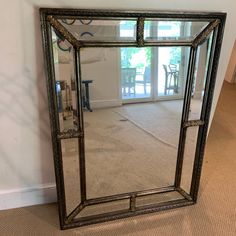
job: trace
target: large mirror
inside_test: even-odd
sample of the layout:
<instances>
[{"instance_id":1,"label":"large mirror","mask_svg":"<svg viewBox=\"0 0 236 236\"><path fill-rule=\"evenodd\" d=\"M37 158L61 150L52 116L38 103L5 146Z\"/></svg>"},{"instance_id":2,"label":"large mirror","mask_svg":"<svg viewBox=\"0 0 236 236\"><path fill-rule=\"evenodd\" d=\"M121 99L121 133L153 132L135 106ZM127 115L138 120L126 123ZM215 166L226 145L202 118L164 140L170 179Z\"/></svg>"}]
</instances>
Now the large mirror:
<instances>
[{"instance_id":1,"label":"large mirror","mask_svg":"<svg viewBox=\"0 0 236 236\"><path fill-rule=\"evenodd\" d=\"M90 10L41 9L42 34L45 57L52 136L61 228L63 229L152 212L194 204L197 199L203 156L214 86L225 19L225 13L196 13L130 12Z\"/></svg>"}]
</instances>

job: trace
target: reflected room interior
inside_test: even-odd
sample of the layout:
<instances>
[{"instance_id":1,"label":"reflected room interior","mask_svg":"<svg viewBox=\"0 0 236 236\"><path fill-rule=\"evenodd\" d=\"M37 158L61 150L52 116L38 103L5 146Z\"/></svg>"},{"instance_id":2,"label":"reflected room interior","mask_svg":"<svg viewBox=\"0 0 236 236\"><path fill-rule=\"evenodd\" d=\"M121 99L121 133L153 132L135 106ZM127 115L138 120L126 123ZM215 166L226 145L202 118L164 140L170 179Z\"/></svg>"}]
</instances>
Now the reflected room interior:
<instances>
[{"instance_id":1,"label":"reflected room interior","mask_svg":"<svg viewBox=\"0 0 236 236\"><path fill-rule=\"evenodd\" d=\"M128 193L135 193L174 186L176 174L176 167L180 137L181 123L190 63L190 47L179 45L172 46L116 47L101 47L97 46L81 48L77 59L81 78L81 87L76 89L76 82L75 55L74 48L55 28L51 27L51 31L55 77L56 97L59 125L61 134L74 133L84 128L84 152L86 183L86 199L102 199L106 197ZM77 137L72 138L64 138L60 141L62 157L66 207L66 214L75 219L117 211L130 209L131 199L118 199L113 202L106 201L101 205L97 204L88 206L81 212L81 163L79 157L83 151ZM58 19L60 23L78 40L102 42L104 38L108 41L131 41L136 39L137 22L132 20L74 20ZM210 23L206 21L163 21L151 20L144 23L144 39L148 42L153 42L157 40L177 42L183 40L192 40ZM211 32L206 41L197 50L190 95L190 109L188 109L188 121L199 120L201 113L213 35ZM180 186L186 193L190 194L192 176L199 126L194 126L187 129L185 142L182 175ZM136 196L135 207L139 207L185 198L181 194L175 191L167 191L161 194ZM78 109L82 106L83 114ZM81 104L79 102L78 96L81 96Z\"/></svg>"},{"instance_id":2,"label":"reflected room interior","mask_svg":"<svg viewBox=\"0 0 236 236\"><path fill-rule=\"evenodd\" d=\"M180 126L190 50L186 47L153 47L137 48L133 47L109 48L84 48L81 52L81 63L84 118L86 169L88 198L93 198L160 187L173 185L175 172ZM57 85L58 107L61 131L76 128L76 102L75 79L73 61L73 47L65 40L61 42L53 30L54 47L54 57ZM208 51L210 40L202 45L197 57L199 62L196 69L192 91L191 108L189 114L190 119L199 119L204 88L207 59L209 55ZM153 22L156 27L157 37L191 37L204 27L206 23L197 24L176 22ZM61 142L65 161L64 166L66 183L79 182L78 143L74 139ZM92 27L93 32L83 34L87 37L94 37L96 31L109 34L110 28L114 28L118 33L118 37L134 37L135 31L132 22L122 21L116 24L103 27L101 21L98 28ZM197 128L192 128L189 132L190 139L186 146L190 150L186 154L186 175L183 179L190 179L194 156L190 152L195 149L197 134ZM72 195L70 201L75 198L75 205L77 204L80 186L76 183L77 189L68 190L68 194ZM69 25L65 24L71 31L80 29L77 24ZM88 88L89 98L86 93L86 84ZM146 35L150 34L150 29L145 31ZM149 24L153 31L154 26Z\"/></svg>"}]
</instances>

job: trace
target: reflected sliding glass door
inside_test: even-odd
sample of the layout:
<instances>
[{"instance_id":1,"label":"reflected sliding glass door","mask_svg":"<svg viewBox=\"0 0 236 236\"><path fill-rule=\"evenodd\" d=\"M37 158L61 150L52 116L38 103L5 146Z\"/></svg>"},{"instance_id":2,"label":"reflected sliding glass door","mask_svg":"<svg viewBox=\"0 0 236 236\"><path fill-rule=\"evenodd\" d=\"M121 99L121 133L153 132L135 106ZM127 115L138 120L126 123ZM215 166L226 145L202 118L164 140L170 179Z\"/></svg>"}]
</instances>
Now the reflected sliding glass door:
<instances>
[{"instance_id":1,"label":"reflected sliding glass door","mask_svg":"<svg viewBox=\"0 0 236 236\"><path fill-rule=\"evenodd\" d=\"M188 57L190 50L188 47L183 47L180 46L176 47L158 47L158 53L157 58L158 56L157 79L157 88L155 92L155 96L156 100L160 100L167 99L165 100L176 99L183 99L187 75L187 65Z\"/></svg>"},{"instance_id":2,"label":"reflected sliding glass door","mask_svg":"<svg viewBox=\"0 0 236 236\"><path fill-rule=\"evenodd\" d=\"M160 46L158 47L133 48L129 47L120 49L121 79L121 95L123 103L129 103L147 101L167 100L178 99L183 99L186 82L190 48L185 46ZM144 40L151 42L157 40L165 40L170 39L174 42L190 39L199 33L207 24L206 22L164 21L153 21L151 20L146 22L144 30ZM130 21L121 21L120 26L119 37L133 37L135 34L135 28Z\"/></svg>"},{"instance_id":3,"label":"reflected sliding glass door","mask_svg":"<svg viewBox=\"0 0 236 236\"><path fill-rule=\"evenodd\" d=\"M189 51L190 51L188 47L174 46L167 47L169 46L152 48L151 64L152 70L152 87L153 85L152 94L153 101L160 100L183 99L184 95L183 92L185 88L186 79L187 75L187 67ZM175 21L153 21L151 20L147 22L144 31L144 36L147 41L163 40L170 39L174 42L180 40L189 36L189 26L184 21L180 22Z\"/></svg>"},{"instance_id":4,"label":"reflected sliding glass door","mask_svg":"<svg viewBox=\"0 0 236 236\"><path fill-rule=\"evenodd\" d=\"M136 101L137 102L145 100L146 101L151 101L152 97L151 86L152 88L151 73L152 49L147 47L143 48L131 47L122 47L120 49L121 87L121 97L124 102L132 102ZM131 21L121 21L119 27L119 37L124 38L128 38L135 37L136 31L135 22Z\"/></svg>"},{"instance_id":5,"label":"reflected sliding glass door","mask_svg":"<svg viewBox=\"0 0 236 236\"><path fill-rule=\"evenodd\" d=\"M127 48L120 48L121 56L121 77L122 99L127 102L135 100L138 101L147 100L151 100L151 88L152 84L151 77L151 48Z\"/></svg>"}]
</instances>

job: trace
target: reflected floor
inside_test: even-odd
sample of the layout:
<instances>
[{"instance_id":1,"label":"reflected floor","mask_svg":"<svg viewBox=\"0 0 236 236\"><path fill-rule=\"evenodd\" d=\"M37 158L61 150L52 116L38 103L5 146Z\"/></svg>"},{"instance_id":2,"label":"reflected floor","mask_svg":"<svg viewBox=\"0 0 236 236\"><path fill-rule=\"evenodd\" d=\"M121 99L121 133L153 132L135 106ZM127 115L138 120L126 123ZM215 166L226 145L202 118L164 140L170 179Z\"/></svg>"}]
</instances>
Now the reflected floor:
<instances>
[{"instance_id":1,"label":"reflected floor","mask_svg":"<svg viewBox=\"0 0 236 236\"><path fill-rule=\"evenodd\" d=\"M96 109L92 112L84 112L85 136L87 191L88 198L93 198L133 191L137 191L171 185L173 185L175 171L180 124L182 109L182 100L149 103L144 103L125 105L120 107L103 109ZM78 186L77 190L79 190L79 175L71 175L71 169L75 169L79 171L76 151L75 147L73 156L70 149L70 155L64 157L67 164L65 171L67 178L65 181L67 184L68 202L74 203L71 209L75 206L79 199L79 195L69 191L69 186ZM192 105L190 115L191 119L198 115L198 101ZM69 201L69 198L75 198L73 201ZM186 165L193 165L191 161Z\"/></svg>"},{"instance_id":2,"label":"reflected floor","mask_svg":"<svg viewBox=\"0 0 236 236\"><path fill-rule=\"evenodd\" d=\"M137 84L135 86L135 93L132 91L128 92L128 91L123 90L122 95L122 99L126 99L143 98L150 98L151 96L151 88L150 84L146 85L147 86L143 85Z\"/></svg>"},{"instance_id":3,"label":"reflected floor","mask_svg":"<svg viewBox=\"0 0 236 236\"><path fill-rule=\"evenodd\" d=\"M87 112L84 113L85 129L85 140L87 180L87 190L88 198L93 198L122 193L173 185L174 179L180 124L182 109L182 102L178 101L173 101L169 102L164 102L126 105L121 107L104 109L98 109L91 113Z\"/></svg>"},{"instance_id":4,"label":"reflected floor","mask_svg":"<svg viewBox=\"0 0 236 236\"><path fill-rule=\"evenodd\" d=\"M90 113L88 116L85 116L85 137L86 163L88 191L88 197L91 198L128 192L137 191L164 186L173 185L173 176L175 165L175 158L169 158L167 156L176 157L176 148L174 148L159 142L155 137L144 130L143 128L136 125L128 118L125 118L115 109L96 110L96 115Z\"/></svg>"}]
</instances>

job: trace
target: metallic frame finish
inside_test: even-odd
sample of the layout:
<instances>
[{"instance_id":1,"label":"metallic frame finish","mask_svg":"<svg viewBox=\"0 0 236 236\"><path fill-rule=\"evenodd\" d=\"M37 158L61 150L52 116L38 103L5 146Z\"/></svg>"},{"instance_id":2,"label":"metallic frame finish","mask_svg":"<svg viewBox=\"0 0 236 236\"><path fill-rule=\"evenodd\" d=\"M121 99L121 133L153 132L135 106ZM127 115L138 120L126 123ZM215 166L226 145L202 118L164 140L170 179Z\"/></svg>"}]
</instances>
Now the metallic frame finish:
<instances>
[{"instance_id":1,"label":"metallic frame finish","mask_svg":"<svg viewBox=\"0 0 236 236\"><path fill-rule=\"evenodd\" d=\"M40 8L40 12L45 66L46 73L49 107L52 140L57 191L59 215L61 229L65 229L132 216L176 208L189 205L196 204L199 187L205 145L216 77L226 17L226 13L208 12L178 12L134 11L71 9ZM174 185L160 188L121 194L91 199L87 199L86 194L86 184L83 116L81 91L80 48L87 47L123 47L186 46L190 46L190 56L188 69L187 82L184 100L178 150L175 179ZM72 44L74 51L74 63L76 79L76 88L78 99L77 106L79 125L78 130L69 130L66 132L60 132L57 114L56 98L54 86L55 82L55 77L51 37L51 27L53 27L66 38L68 42ZM136 20L137 26L136 40L123 42L79 41L56 19L79 19L77 18L92 19L108 19L106 20L129 19ZM155 41L149 42L144 40L144 21L153 19L168 20L195 21L209 21L209 23L192 41L188 40L176 41ZM66 215L65 189L64 185L63 166L61 148L61 139L78 138L79 148L81 195L81 202L70 214ZM191 97L191 88L198 46L205 42L213 30L213 40L206 81L205 91L202 106L201 115L199 120L188 120L188 115ZM180 186L187 127L199 126L199 129L192 178L190 194L186 193ZM89 217L85 217L78 219L74 219L83 208L89 205L99 204L121 200L122 199L129 199L130 203L129 209L115 212L101 214ZM135 206L136 198L140 196L146 196L156 194L167 193L170 192L178 192L184 199L169 201L162 203L140 207Z\"/></svg>"}]
</instances>

